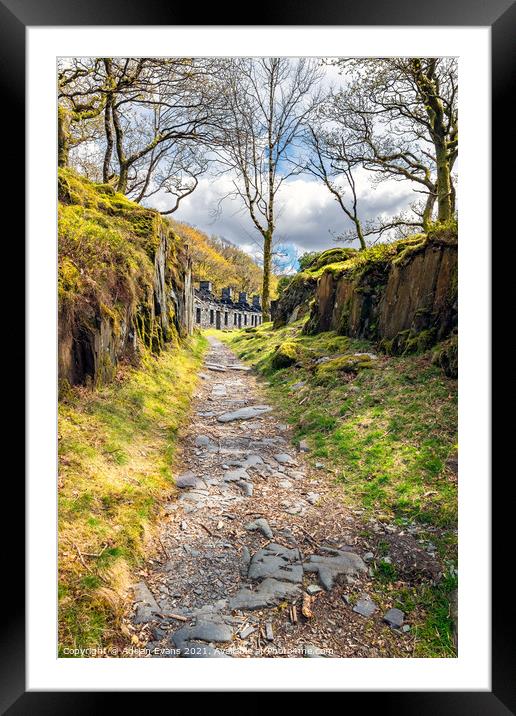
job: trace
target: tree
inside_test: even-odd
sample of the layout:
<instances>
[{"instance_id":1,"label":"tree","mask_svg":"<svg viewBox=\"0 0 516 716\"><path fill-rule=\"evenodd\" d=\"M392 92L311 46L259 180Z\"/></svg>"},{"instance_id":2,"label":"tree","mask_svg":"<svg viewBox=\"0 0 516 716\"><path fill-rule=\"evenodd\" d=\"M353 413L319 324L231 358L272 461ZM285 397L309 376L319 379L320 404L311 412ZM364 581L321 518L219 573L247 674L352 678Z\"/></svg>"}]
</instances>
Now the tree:
<instances>
[{"instance_id":1,"label":"tree","mask_svg":"<svg viewBox=\"0 0 516 716\"><path fill-rule=\"evenodd\" d=\"M295 143L300 137L303 125L320 101L315 89L321 76L318 63L305 58L294 60L283 58L239 59L229 60L222 75L221 91L227 108L227 117L217 156L224 169L232 175L234 188L230 195L242 202L263 242L263 272L262 301L265 320L269 319L273 244L276 216L276 204L277 196L283 182L299 170L289 161L296 150Z\"/></svg>"},{"instance_id":2,"label":"tree","mask_svg":"<svg viewBox=\"0 0 516 716\"><path fill-rule=\"evenodd\" d=\"M358 162L351 157L348 151L345 135L334 132L326 132L321 129L315 130L312 125L308 129L308 140L309 154L305 167L307 171L321 180L330 192L344 213L353 224L356 234L352 238L357 238L360 244L361 249L367 248L364 232L358 211L358 201L356 184L353 172ZM342 176L345 180L344 185L338 181Z\"/></svg>"},{"instance_id":3,"label":"tree","mask_svg":"<svg viewBox=\"0 0 516 716\"><path fill-rule=\"evenodd\" d=\"M88 155L100 158L102 182L113 182L116 189L139 203L161 191L173 198L172 205L161 212L169 215L177 209L181 200L193 192L197 186L199 177L208 167L205 147L213 127L217 126L219 97L214 90L214 79L218 65L218 60L181 58L76 58L61 64L59 75L59 154L61 167L69 163L70 149L89 140ZM75 162L81 165L81 155L76 152ZM80 142L73 139L74 132L76 136L85 135ZM95 132L90 132L95 120Z\"/></svg>"},{"instance_id":4,"label":"tree","mask_svg":"<svg viewBox=\"0 0 516 716\"><path fill-rule=\"evenodd\" d=\"M70 151L89 141L95 141L99 136L98 120L92 124L91 120L97 120L104 111L106 104L106 95L103 91L103 83L99 79L101 60L94 58L75 58L70 62L65 64L61 61L58 74L58 166L63 167L68 166L70 159Z\"/></svg>"},{"instance_id":5,"label":"tree","mask_svg":"<svg viewBox=\"0 0 516 716\"><path fill-rule=\"evenodd\" d=\"M383 59L366 59L336 60L348 81L348 86L335 95L326 119L346 134L346 143L351 159L377 175L378 180L388 179L408 180L420 186L420 190L426 197L420 224L427 230L436 204L438 221L449 221L455 210L455 197L452 172L458 153L457 67L455 58L387 58Z\"/></svg>"}]
</instances>

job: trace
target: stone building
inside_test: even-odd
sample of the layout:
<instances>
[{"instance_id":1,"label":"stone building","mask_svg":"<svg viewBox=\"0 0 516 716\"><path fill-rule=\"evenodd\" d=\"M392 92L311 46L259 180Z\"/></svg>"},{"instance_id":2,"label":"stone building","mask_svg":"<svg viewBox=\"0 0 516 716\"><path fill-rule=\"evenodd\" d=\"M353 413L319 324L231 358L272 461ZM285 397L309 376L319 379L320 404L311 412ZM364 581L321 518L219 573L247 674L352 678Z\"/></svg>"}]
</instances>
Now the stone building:
<instances>
[{"instance_id":1,"label":"stone building","mask_svg":"<svg viewBox=\"0 0 516 716\"><path fill-rule=\"evenodd\" d=\"M259 295L254 295L250 304L248 300L247 293L243 292L234 295L231 288L223 288L220 297L216 297L213 292L212 281L200 281L199 288L194 290L194 326L201 328L215 328L223 330L232 330L240 328L259 326L262 322L262 311Z\"/></svg>"}]
</instances>

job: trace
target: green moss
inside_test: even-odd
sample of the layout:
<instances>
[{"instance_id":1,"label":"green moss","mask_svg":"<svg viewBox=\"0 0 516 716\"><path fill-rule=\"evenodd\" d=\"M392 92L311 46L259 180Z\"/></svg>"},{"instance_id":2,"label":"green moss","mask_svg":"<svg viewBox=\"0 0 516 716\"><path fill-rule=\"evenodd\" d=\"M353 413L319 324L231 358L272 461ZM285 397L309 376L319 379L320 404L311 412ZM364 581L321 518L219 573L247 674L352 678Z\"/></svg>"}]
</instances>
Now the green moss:
<instances>
[{"instance_id":1,"label":"green moss","mask_svg":"<svg viewBox=\"0 0 516 716\"><path fill-rule=\"evenodd\" d=\"M313 277L319 277L324 273L332 273L336 278L346 274L351 277L362 275L370 271L385 268L396 259L400 260L411 250L419 250L424 247L427 237L423 234L418 234L390 243L380 243L361 251L357 251L350 258L325 265L312 273Z\"/></svg>"},{"instance_id":2,"label":"green moss","mask_svg":"<svg viewBox=\"0 0 516 716\"><path fill-rule=\"evenodd\" d=\"M407 329L398 333L394 338L381 340L379 345L380 349L386 353L392 355L406 355L424 352L431 348L435 343L437 335L436 329L430 328L418 332L413 329Z\"/></svg>"},{"instance_id":3,"label":"green moss","mask_svg":"<svg viewBox=\"0 0 516 716\"><path fill-rule=\"evenodd\" d=\"M308 273L313 273L318 271L325 266L349 260L357 254L357 250L353 248L332 248L317 254L314 254L310 261L304 265L304 270Z\"/></svg>"},{"instance_id":4,"label":"green moss","mask_svg":"<svg viewBox=\"0 0 516 716\"><path fill-rule=\"evenodd\" d=\"M458 337L455 335L438 345L433 352L432 357L432 362L440 367L446 376L457 379L458 375Z\"/></svg>"},{"instance_id":5,"label":"green moss","mask_svg":"<svg viewBox=\"0 0 516 716\"><path fill-rule=\"evenodd\" d=\"M165 258L167 279L181 285L180 268L186 248L183 241L173 233L169 223L155 211L141 207L115 191L111 185L93 183L69 169L60 169L58 176L58 229L59 263L58 270L59 306L61 323L73 335L77 325L94 329L102 318L109 319L117 335L128 316L135 315L138 333L144 346L157 354L162 349L165 342L175 338L176 333L173 328L174 314L170 314L170 329L163 328L161 319L153 317L153 297L156 253L163 239L167 239L169 251ZM113 366L101 366L105 376L112 372Z\"/></svg>"},{"instance_id":6,"label":"green moss","mask_svg":"<svg viewBox=\"0 0 516 716\"><path fill-rule=\"evenodd\" d=\"M318 366L316 372L316 380L320 383L326 383L339 380L341 374L351 374L356 375L360 370L374 368L374 361L367 355L353 354L349 354L332 359Z\"/></svg>"},{"instance_id":7,"label":"green moss","mask_svg":"<svg viewBox=\"0 0 516 716\"><path fill-rule=\"evenodd\" d=\"M291 366L298 362L300 355L300 348L295 342L287 340L276 347L276 348L270 360L270 365L273 370L277 370Z\"/></svg>"}]
</instances>

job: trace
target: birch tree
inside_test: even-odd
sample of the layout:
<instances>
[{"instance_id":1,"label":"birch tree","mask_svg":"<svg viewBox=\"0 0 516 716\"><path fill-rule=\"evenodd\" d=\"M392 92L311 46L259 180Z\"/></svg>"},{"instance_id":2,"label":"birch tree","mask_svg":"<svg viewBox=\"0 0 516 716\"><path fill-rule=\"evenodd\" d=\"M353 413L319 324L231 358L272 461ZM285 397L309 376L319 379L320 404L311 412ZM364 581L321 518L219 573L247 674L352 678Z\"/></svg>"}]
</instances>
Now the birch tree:
<instances>
[{"instance_id":1,"label":"birch tree","mask_svg":"<svg viewBox=\"0 0 516 716\"><path fill-rule=\"evenodd\" d=\"M319 86L321 71L318 61L305 59L271 58L244 58L228 61L222 74L221 93L226 105L226 118L220 144L216 151L219 161L232 178L233 189L228 196L238 199L248 214L262 241L263 249L263 274L262 297L264 319L268 321L270 314L270 290L274 234L276 226L278 195L284 182L300 171L291 160L297 151L304 125L320 101Z\"/></svg>"}]
</instances>

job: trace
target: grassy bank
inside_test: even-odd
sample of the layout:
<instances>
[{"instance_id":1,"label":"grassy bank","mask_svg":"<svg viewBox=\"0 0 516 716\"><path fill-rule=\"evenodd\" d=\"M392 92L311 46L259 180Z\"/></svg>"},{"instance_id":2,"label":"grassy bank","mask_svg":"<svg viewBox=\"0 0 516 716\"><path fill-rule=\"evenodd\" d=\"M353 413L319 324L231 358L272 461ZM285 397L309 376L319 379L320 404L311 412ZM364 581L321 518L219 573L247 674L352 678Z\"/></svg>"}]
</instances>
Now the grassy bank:
<instances>
[{"instance_id":1,"label":"grassy bank","mask_svg":"<svg viewBox=\"0 0 516 716\"><path fill-rule=\"evenodd\" d=\"M432 351L397 357L379 354L374 345L329 332L311 336L301 335L301 322L276 330L268 323L254 329L220 335L240 357L252 365L267 378L269 396L293 427L295 441L306 440L311 449L307 459L323 463L333 472L340 496L351 508L363 510L365 537L369 518L396 525L399 531L415 524L419 542L433 542L447 575L439 584L401 584L394 565L380 561L377 566L379 592L388 590L408 613L417 613L419 618L417 656L453 656L448 594L455 586L457 507L457 482L449 460L455 454L457 437L457 382L446 377L432 361Z\"/></svg>"},{"instance_id":2,"label":"grassy bank","mask_svg":"<svg viewBox=\"0 0 516 716\"><path fill-rule=\"evenodd\" d=\"M172 465L178 432L187 414L206 340L201 336L195 336L182 347L166 351L157 359L146 355L139 369L125 368L114 383L96 392L84 389L69 390L59 406L59 644L62 656L65 648L96 648L117 645L124 637L120 630L120 620L125 604L124 599L133 574L145 553L161 501L172 489Z\"/></svg>"}]
</instances>

